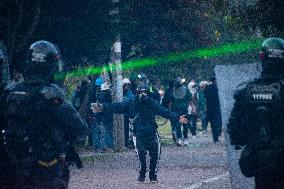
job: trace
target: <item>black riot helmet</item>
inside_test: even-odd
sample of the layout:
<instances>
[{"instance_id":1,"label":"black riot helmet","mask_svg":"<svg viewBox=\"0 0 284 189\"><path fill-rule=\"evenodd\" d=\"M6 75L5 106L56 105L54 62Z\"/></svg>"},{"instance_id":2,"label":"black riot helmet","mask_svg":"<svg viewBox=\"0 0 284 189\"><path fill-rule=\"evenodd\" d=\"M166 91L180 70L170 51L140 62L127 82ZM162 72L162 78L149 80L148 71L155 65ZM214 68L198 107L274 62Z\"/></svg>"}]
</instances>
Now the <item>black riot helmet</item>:
<instances>
[{"instance_id":1,"label":"black riot helmet","mask_svg":"<svg viewBox=\"0 0 284 189\"><path fill-rule=\"evenodd\" d=\"M36 42L31 45L28 51L27 67L25 69L25 73L26 79L50 81L52 81L55 73L58 72L62 71L62 65L63 63L60 51L59 51L58 47L51 43L50 42L41 40Z\"/></svg>"},{"instance_id":2,"label":"black riot helmet","mask_svg":"<svg viewBox=\"0 0 284 189\"><path fill-rule=\"evenodd\" d=\"M267 39L262 43L260 54L260 59L262 63L263 73L264 76L273 77L279 77L281 74L283 77L284 67L284 39L272 37Z\"/></svg>"}]
</instances>

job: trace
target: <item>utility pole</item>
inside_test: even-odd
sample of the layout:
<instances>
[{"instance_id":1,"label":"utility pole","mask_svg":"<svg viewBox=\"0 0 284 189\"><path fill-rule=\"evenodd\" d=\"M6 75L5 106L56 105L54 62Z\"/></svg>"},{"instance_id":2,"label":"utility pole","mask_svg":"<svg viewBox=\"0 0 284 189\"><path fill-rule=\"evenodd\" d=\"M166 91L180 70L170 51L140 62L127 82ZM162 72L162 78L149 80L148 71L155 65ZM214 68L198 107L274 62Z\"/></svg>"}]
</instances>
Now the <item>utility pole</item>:
<instances>
[{"instance_id":1,"label":"utility pole","mask_svg":"<svg viewBox=\"0 0 284 189\"><path fill-rule=\"evenodd\" d=\"M118 30L114 30L118 32L115 35L115 40L111 48L111 57L110 61L113 75L112 80L112 92L113 102L121 102L123 98L122 79L121 55L121 38L120 34ZM114 147L116 151L122 151L124 148L125 141L124 136L124 115L114 114L113 119L113 129ZM113 27L118 27L119 23L119 0L112 0L112 7L110 11L110 17L113 18Z\"/></svg>"}]
</instances>

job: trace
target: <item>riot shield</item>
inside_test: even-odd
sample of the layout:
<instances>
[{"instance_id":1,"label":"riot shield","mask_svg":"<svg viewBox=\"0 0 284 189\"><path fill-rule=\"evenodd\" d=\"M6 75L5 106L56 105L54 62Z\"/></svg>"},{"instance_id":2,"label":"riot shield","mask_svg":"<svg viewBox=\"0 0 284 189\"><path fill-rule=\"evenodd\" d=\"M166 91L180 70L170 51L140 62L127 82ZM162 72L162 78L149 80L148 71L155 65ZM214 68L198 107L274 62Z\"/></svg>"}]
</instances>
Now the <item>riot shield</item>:
<instances>
[{"instance_id":1,"label":"riot shield","mask_svg":"<svg viewBox=\"0 0 284 189\"><path fill-rule=\"evenodd\" d=\"M243 176L241 172L238 164L241 152L241 150L238 151L234 149L234 147L230 145L230 140L227 132L227 128L226 128L230 115L232 109L234 104L234 100L233 95L239 85L246 82L250 81L256 78L260 77L261 71L261 67L259 63L253 63L249 64L225 65L217 65L214 70L216 76L220 102L222 117L223 128L225 136L225 140L228 162L230 175L230 179L232 187L232 189L241 189L254 188L254 178L247 178Z\"/></svg>"}]
</instances>

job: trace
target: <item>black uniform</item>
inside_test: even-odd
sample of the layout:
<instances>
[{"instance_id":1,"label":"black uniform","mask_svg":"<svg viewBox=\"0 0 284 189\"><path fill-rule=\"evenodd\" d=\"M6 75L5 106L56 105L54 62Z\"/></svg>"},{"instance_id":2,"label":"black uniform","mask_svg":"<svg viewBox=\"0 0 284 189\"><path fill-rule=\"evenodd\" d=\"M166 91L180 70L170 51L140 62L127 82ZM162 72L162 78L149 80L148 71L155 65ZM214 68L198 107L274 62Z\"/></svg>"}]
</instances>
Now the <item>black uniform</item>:
<instances>
[{"instance_id":1,"label":"black uniform","mask_svg":"<svg viewBox=\"0 0 284 189\"><path fill-rule=\"evenodd\" d=\"M236 92L235 97L235 103L228 125L228 130L232 145L235 145L236 149L241 149L241 146L245 146L240 159L239 162L240 167L243 174L248 177L255 177L256 188L259 189L276 189L284 188L284 126L283 128L284 122L284 79L283 75L284 67L283 61L284 55L284 41L277 38L270 38L263 43L263 51L267 51L266 60L262 60L264 65L261 78L249 83L241 89ZM282 50L277 48L279 41L282 46ZM273 68L272 70L270 66L278 66Z\"/></svg>"},{"instance_id":2,"label":"black uniform","mask_svg":"<svg viewBox=\"0 0 284 189\"><path fill-rule=\"evenodd\" d=\"M150 98L144 100L140 100L136 95L136 97L128 100L121 103L105 104L103 109L106 111L111 111L114 113L123 113L121 114L127 113L130 118L134 119L134 134L136 138L136 145L137 151L141 166L140 167L140 175L145 176L147 167L146 162L146 154L149 150L150 160L150 169L149 176L150 180L156 179L157 175L157 165L160 153L160 145L157 130L157 125L155 122L155 116L159 115L163 117L168 118L174 121L177 121L178 115L166 109L162 106L156 101Z\"/></svg>"},{"instance_id":3,"label":"black uniform","mask_svg":"<svg viewBox=\"0 0 284 189\"><path fill-rule=\"evenodd\" d=\"M10 183L0 183L1 188L5 184L8 188L24 189L29 188L67 188L69 176L69 172L65 158L66 152L74 151L70 146L79 134L83 134L86 128L75 109L66 101L64 91L52 82L53 71L56 67L57 57L57 50L52 43L41 41L33 44L30 48L30 60L27 65L24 82L6 87L0 99L1 108L0 109L1 120L0 124L1 134L1 145L6 153L9 164L7 173L13 180L12 185L8 186Z\"/></svg>"},{"instance_id":4,"label":"black uniform","mask_svg":"<svg viewBox=\"0 0 284 189\"><path fill-rule=\"evenodd\" d=\"M11 165L15 168L15 188L19 187L38 186L43 186L63 188L67 187L68 175L66 175L67 168L64 166L65 172L63 172L61 163L65 163L61 156L67 152L68 144L72 142L85 127L74 108L65 100L61 90L55 85L44 83L30 83L24 82L6 90L1 100L1 105L3 105L3 110L4 118L1 122L1 127L5 148L11 161Z\"/></svg>"}]
</instances>

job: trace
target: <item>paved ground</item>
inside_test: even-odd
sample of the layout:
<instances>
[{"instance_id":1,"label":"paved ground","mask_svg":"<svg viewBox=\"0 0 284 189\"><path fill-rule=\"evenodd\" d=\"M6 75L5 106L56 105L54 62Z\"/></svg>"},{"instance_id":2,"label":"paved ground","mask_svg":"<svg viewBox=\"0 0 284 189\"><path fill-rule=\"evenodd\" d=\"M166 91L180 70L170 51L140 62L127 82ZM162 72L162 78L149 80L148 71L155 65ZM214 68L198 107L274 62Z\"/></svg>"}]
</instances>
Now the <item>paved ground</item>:
<instances>
[{"instance_id":1,"label":"paved ground","mask_svg":"<svg viewBox=\"0 0 284 189\"><path fill-rule=\"evenodd\" d=\"M201 135L192 141L190 145L186 147L179 147L172 145L163 146L162 151L162 157L160 162L159 177L159 184L150 184L148 180L143 184L138 184L136 180L138 176L138 161L134 152L135 151L128 151L121 153L97 154L85 154L84 161L85 166L82 170L72 169L72 172L70 184L71 189L87 188L106 189L137 189L141 189L148 188L152 189L156 188L163 189L210 189L214 188L219 189L231 188L229 181L229 176L227 168L227 162L223 143L216 145L211 142L212 140L210 135Z\"/></svg>"}]
</instances>

